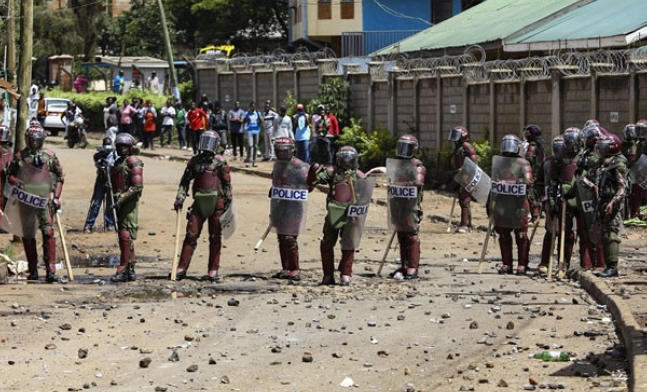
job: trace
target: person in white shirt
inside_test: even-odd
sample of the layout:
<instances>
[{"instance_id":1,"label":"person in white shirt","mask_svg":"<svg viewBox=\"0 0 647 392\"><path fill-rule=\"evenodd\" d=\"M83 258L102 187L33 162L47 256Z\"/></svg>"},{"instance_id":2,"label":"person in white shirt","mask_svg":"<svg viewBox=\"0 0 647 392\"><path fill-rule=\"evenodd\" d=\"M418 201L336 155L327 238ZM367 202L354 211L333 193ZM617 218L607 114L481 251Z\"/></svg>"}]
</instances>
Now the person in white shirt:
<instances>
[{"instance_id":1,"label":"person in white shirt","mask_svg":"<svg viewBox=\"0 0 647 392\"><path fill-rule=\"evenodd\" d=\"M152 71L150 79L149 77L149 82L148 84L149 90L156 94L159 94L159 80L156 74L156 71Z\"/></svg>"},{"instance_id":2,"label":"person in white shirt","mask_svg":"<svg viewBox=\"0 0 647 392\"><path fill-rule=\"evenodd\" d=\"M175 108L173 107L171 99L168 99L165 106L161 109L162 123L160 138L160 141L163 148L166 145L170 146L171 144L174 125L176 114ZM164 141L166 134L167 142Z\"/></svg>"},{"instance_id":3,"label":"person in white shirt","mask_svg":"<svg viewBox=\"0 0 647 392\"><path fill-rule=\"evenodd\" d=\"M286 137L294 139L293 124L292 118L286 115L287 109L286 105L281 105L279 111L279 115L275 118L275 122L273 135L273 141L281 137Z\"/></svg>"}]
</instances>

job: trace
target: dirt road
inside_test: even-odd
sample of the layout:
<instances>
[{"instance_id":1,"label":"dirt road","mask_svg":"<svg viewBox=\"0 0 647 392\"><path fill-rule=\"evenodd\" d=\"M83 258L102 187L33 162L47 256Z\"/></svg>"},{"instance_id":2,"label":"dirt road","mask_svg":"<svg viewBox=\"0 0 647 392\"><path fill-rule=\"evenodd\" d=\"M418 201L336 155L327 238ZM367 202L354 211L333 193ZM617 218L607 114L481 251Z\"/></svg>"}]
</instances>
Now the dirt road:
<instances>
[{"instance_id":1,"label":"dirt road","mask_svg":"<svg viewBox=\"0 0 647 392\"><path fill-rule=\"evenodd\" d=\"M496 275L493 262L478 276L474 259L479 255L485 233L445 234L446 223L431 220L432 215L448 216L451 199L426 192L420 279L403 283L374 276L390 234L385 223L385 207L372 203L364 237L356 259L351 287L320 287L319 239L325 211L325 194L315 191L308 202L308 229L299 239L303 281L295 285L269 278L280 266L275 236L271 233L260 252L254 254L253 247L267 225L269 179L234 172L232 178L238 213L238 232L224 244L221 268L222 283L214 284L197 280L206 273L207 240L204 232L188 274L195 278L173 283L167 280L173 250L175 215L171 208L184 166L181 162L143 157L145 185L140 211L140 234L136 243L139 281L126 284L110 284L118 250L114 233L81 234L95 175L90 150L74 150L54 146L67 174L63 196L64 221L77 280L67 285L27 284L25 280L12 280L0 286L0 373L4 391L73 391L85 389L101 391L186 391L193 390L302 391L343 390L342 382L367 391L439 391L559 388L574 391L625 389L627 365L609 314L574 283L550 283L538 278ZM528 355L546 350L571 352L569 362L543 362ZM10 235L1 235L2 247L22 260L22 246L9 243ZM397 249L392 251L383 276L396 268ZM532 248L534 268L538 260L541 229ZM479 206L474 213L477 226L487 223ZM498 258L498 245L493 244L488 258Z\"/></svg>"}]
</instances>

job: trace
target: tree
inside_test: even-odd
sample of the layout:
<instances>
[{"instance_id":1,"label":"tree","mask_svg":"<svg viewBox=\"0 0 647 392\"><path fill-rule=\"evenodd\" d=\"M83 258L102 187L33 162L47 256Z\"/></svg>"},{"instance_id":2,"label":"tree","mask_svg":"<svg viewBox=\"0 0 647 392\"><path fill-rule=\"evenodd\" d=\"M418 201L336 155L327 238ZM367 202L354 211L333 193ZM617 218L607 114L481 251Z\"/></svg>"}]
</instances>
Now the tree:
<instances>
[{"instance_id":1,"label":"tree","mask_svg":"<svg viewBox=\"0 0 647 392\"><path fill-rule=\"evenodd\" d=\"M103 13L103 3L95 0L69 0L68 4L72 9L75 16L75 30L83 42L83 59L88 62L91 58L96 45L99 32L98 30L100 17Z\"/></svg>"}]
</instances>

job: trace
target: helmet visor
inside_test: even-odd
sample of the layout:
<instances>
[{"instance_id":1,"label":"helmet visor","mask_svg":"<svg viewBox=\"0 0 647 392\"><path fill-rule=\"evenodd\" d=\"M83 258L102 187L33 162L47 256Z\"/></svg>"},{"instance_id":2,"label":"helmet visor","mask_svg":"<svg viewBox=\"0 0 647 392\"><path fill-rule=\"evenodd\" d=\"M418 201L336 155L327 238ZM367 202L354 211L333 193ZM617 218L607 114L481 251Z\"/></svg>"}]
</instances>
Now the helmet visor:
<instances>
[{"instance_id":1,"label":"helmet visor","mask_svg":"<svg viewBox=\"0 0 647 392\"><path fill-rule=\"evenodd\" d=\"M565 149L565 143L561 141L557 142L553 142L552 147L552 151L554 156L558 157L562 157L564 155Z\"/></svg>"},{"instance_id":2,"label":"helmet visor","mask_svg":"<svg viewBox=\"0 0 647 392\"><path fill-rule=\"evenodd\" d=\"M512 139L505 139L501 142L500 151L502 153L507 153L518 154L519 152L519 144L518 140Z\"/></svg>"},{"instance_id":3,"label":"helmet visor","mask_svg":"<svg viewBox=\"0 0 647 392\"><path fill-rule=\"evenodd\" d=\"M636 137L640 140L644 140L646 137L647 139L647 126L646 126L642 124L637 124L635 128L636 130Z\"/></svg>"},{"instance_id":4,"label":"helmet visor","mask_svg":"<svg viewBox=\"0 0 647 392\"><path fill-rule=\"evenodd\" d=\"M395 153L396 157L407 158L411 158L414 156L416 148L416 144L410 141L404 140L399 140L396 144L396 151Z\"/></svg>"},{"instance_id":5,"label":"helmet visor","mask_svg":"<svg viewBox=\"0 0 647 392\"><path fill-rule=\"evenodd\" d=\"M294 147L293 145L285 144L277 144L279 143L275 144L275 153L278 160L287 161L289 161L294 155Z\"/></svg>"},{"instance_id":6,"label":"helmet visor","mask_svg":"<svg viewBox=\"0 0 647 392\"><path fill-rule=\"evenodd\" d=\"M595 151L598 156L602 158L603 158L609 155L611 141L604 139L600 139L602 140L598 140L595 146Z\"/></svg>"},{"instance_id":7,"label":"helmet visor","mask_svg":"<svg viewBox=\"0 0 647 392\"><path fill-rule=\"evenodd\" d=\"M450 132L448 140L453 142L457 142L460 141L462 135L462 131L460 129L456 128L455 128L450 131Z\"/></svg>"},{"instance_id":8,"label":"helmet visor","mask_svg":"<svg viewBox=\"0 0 647 392\"><path fill-rule=\"evenodd\" d=\"M338 166L344 169L350 169L356 167L357 161L357 154L352 151L342 151L337 154L336 160Z\"/></svg>"},{"instance_id":9,"label":"helmet visor","mask_svg":"<svg viewBox=\"0 0 647 392\"><path fill-rule=\"evenodd\" d=\"M215 152L218 144L218 137L214 133L208 132L202 134L200 139L199 148L197 148L201 151L211 152Z\"/></svg>"}]
</instances>

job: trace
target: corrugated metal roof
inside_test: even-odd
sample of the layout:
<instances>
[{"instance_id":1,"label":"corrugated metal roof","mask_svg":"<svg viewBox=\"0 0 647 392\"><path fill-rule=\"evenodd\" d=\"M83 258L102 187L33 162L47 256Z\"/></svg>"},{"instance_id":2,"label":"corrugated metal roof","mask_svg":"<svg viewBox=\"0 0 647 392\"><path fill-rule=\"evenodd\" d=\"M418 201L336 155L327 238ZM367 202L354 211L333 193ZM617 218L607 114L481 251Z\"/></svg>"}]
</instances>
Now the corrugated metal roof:
<instances>
[{"instance_id":1,"label":"corrugated metal roof","mask_svg":"<svg viewBox=\"0 0 647 392\"><path fill-rule=\"evenodd\" d=\"M390 45L374 53L373 55L386 55L401 52L412 52L427 49L432 50L437 49L468 46L501 40L527 27L582 0L488 0L434 26L395 44Z\"/></svg>"},{"instance_id":2,"label":"corrugated metal roof","mask_svg":"<svg viewBox=\"0 0 647 392\"><path fill-rule=\"evenodd\" d=\"M577 48L623 46L647 37L647 31L639 31L647 26L647 0L596 0L555 18L530 31L511 39L505 39L505 50L527 50L534 46L538 49L548 49L560 47L572 47ZM540 43L551 43L548 45L536 45ZM571 42L567 45L568 41L581 41L579 42Z\"/></svg>"}]
</instances>

